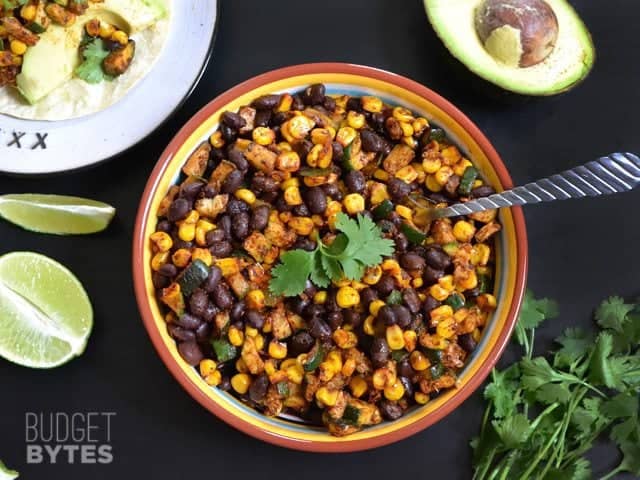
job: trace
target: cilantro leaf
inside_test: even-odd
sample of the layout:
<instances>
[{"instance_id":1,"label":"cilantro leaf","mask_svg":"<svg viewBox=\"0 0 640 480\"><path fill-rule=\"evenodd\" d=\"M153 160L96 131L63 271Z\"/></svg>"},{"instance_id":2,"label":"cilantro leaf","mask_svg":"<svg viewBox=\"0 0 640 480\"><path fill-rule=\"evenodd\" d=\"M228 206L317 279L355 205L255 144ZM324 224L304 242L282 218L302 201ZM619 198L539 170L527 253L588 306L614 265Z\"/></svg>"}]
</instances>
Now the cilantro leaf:
<instances>
[{"instance_id":1,"label":"cilantro leaf","mask_svg":"<svg viewBox=\"0 0 640 480\"><path fill-rule=\"evenodd\" d=\"M614 296L603 302L596 311L595 316L597 322L603 329L611 329L621 334L624 330L624 324L628 314L636 307L632 304L626 304L622 298Z\"/></svg>"},{"instance_id":2,"label":"cilantro leaf","mask_svg":"<svg viewBox=\"0 0 640 480\"><path fill-rule=\"evenodd\" d=\"M105 80L109 80L112 78L105 73L102 67L102 62L110 53L107 49L104 42L101 38L95 38L88 42L82 51L82 55L84 60L75 70L75 75L88 83L93 84L99 83Z\"/></svg>"},{"instance_id":3,"label":"cilantro leaf","mask_svg":"<svg viewBox=\"0 0 640 480\"><path fill-rule=\"evenodd\" d=\"M343 272L342 268L337 260L331 257L322 255L318 255L321 262L322 268L324 272L328 278L340 278L343 276Z\"/></svg>"},{"instance_id":4,"label":"cilantro leaf","mask_svg":"<svg viewBox=\"0 0 640 480\"><path fill-rule=\"evenodd\" d=\"M505 370L501 371L494 370L492 373L492 382L488 384L484 391L484 397L493 402L494 414L495 418L502 418L513 414L521 400L518 391L520 372L518 364L514 364Z\"/></svg>"},{"instance_id":5,"label":"cilantro leaf","mask_svg":"<svg viewBox=\"0 0 640 480\"><path fill-rule=\"evenodd\" d=\"M529 438L530 432L530 423L527 417L522 414L517 414L506 417L499 421L495 419L492 423L500 439L506 447L510 449L519 447L522 444Z\"/></svg>"},{"instance_id":6,"label":"cilantro leaf","mask_svg":"<svg viewBox=\"0 0 640 480\"><path fill-rule=\"evenodd\" d=\"M535 398L541 403L550 405L556 402L563 403L567 403L571 398L571 392L568 386L563 383L551 383L540 386L536 391Z\"/></svg>"},{"instance_id":7,"label":"cilantro leaf","mask_svg":"<svg viewBox=\"0 0 640 480\"><path fill-rule=\"evenodd\" d=\"M271 272L272 278L269 284L269 288L271 292L277 295L293 296L298 295L304 291L307 279L313 270L314 252L310 252L300 249L296 249L284 253L281 257L281 263L274 267Z\"/></svg>"},{"instance_id":8,"label":"cilantro leaf","mask_svg":"<svg viewBox=\"0 0 640 480\"><path fill-rule=\"evenodd\" d=\"M327 275L321 263L322 256L319 251L316 251L314 255L313 262L313 268L311 269L310 278L313 283L317 286L321 288L325 288L329 286L331 282L331 280ZM306 286L306 279L305 284Z\"/></svg>"},{"instance_id":9,"label":"cilantro leaf","mask_svg":"<svg viewBox=\"0 0 640 480\"><path fill-rule=\"evenodd\" d=\"M398 290L393 290L387 297L385 301L386 305L392 305L401 304L403 300L401 292Z\"/></svg>"},{"instance_id":10,"label":"cilantro leaf","mask_svg":"<svg viewBox=\"0 0 640 480\"><path fill-rule=\"evenodd\" d=\"M604 385L610 388L614 388L616 383L609 360L613 347L613 339L611 334L602 331L598 337L590 364L588 378L591 383L598 385Z\"/></svg>"},{"instance_id":11,"label":"cilantro leaf","mask_svg":"<svg viewBox=\"0 0 640 480\"><path fill-rule=\"evenodd\" d=\"M353 258L348 258L341 261L342 266L344 273L344 277L350 280L359 280L363 277L364 273L366 267L360 262Z\"/></svg>"},{"instance_id":12,"label":"cilantro leaf","mask_svg":"<svg viewBox=\"0 0 640 480\"><path fill-rule=\"evenodd\" d=\"M554 341L562 346L556 353L554 357L554 366L558 368L569 368L573 371L579 362L583 360L590 352L594 342L594 336L579 328L567 328L563 334Z\"/></svg>"},{"instance_id":13,"label":"cilantro leaf","mask_svg":"<svg viewBox=\"0 0 640 480\"><path fill-rule=\"evenodd\" d=\"M627 440L618 444L623 454L623 459L617 470L629 472L637 476L640 476L640 441L636 438L635 441Z\"/></svg>"},{"instance_id":14,"label":"cilantro leaf","mask_svg":"<svg viewBox=\"0 0 640 480\"><path fill-rule=\"evenodd\" d=\"M526 329L537 328L544 320L556 318L558 314L558 308L556 302L545 298L541 299L535 299L531 291L526 291L519 318L519 323Z\"/></svg>"},{"instance_id":15,"label":"cilantro leaf","mask_svg":"<svg viewBox=\"0 0 640 480\"><path fill-rule=\"evenodd\" d=\"M592 479L592 474L590 462L587 459L580 457L565 468L559 469L553 468L548 471L543 480L588 480Z\"/></svg>"}]
</instances>

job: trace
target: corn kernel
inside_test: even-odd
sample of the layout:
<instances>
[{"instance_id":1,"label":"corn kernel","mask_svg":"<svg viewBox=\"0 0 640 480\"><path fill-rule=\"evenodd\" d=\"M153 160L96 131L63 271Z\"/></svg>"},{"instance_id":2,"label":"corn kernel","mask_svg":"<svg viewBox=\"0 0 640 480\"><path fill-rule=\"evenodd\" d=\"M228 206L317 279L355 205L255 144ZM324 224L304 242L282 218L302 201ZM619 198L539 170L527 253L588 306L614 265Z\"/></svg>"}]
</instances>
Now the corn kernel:
<instances>
[{"instance_id":1,"label":"corn kernel","mask_svg":"<svg viewBox=\"0 0 640 480\"><path fill-rule=\"evenodd\" d=\"M360 376L352 377L349 383L349 387L353 396L356 398L360 398L365 394L368 389L368 386L366 380Z\"/></svg>"},{"instance_id":2,"label":"corn kernel","mask_svg":"<svg viewBox=\"0 0 640 480\"><path fill-rule=\"evenodd\" d=\"M456 163L453 168L454 169L454 173L459 176L462 177L465 171L468 167L473 166L472 162L466 159L462 159L462 160Z\"/></svg>"},{"instance_id":3,"label":"corn kernel","mask_svg":"<svg viewBox=\"0 0 640 480\"><path fill-rule=\"evenodd\" d=\"M491 250L489 246L485 244L478 244L473 247L471 258L471 264L476 265L486 266L489 261L491 253Z\"/></svg>"},{"instance_id":4,"label":"corn kernel","mask_svg":"<svg viewBox=\"0 0 640 480\"><path fill-rule=\"evenodd\" d=\"M264 292L261 290L252 290L243 298L249 308L256 310L262 310L264 307Z\"/></svg>"},{"instance_id":5,"label":"corn kernel","mask_svg":"<svg viewBox=\"0 0 640 480\"><path fill-rule=\"evenodd\" d=\"M415 181L418 177L418 173L415 168L411 165L407 165L403 167L396 172L395 177L407 183L411 183Z\"/></svg>"},{"instance_id":6,"label":"corn kernel","mask_svg":"<svg viewBox=\"0 0 640 480\"><path fill-rule=\"evenodd\" d=\"M456 282L456 288L461 291L473 289L477 286L478 282L476 271L469 271L466 277L458 278Z\"/></svg>"},{"instance_id":7,"label":"corn kernel","mask_svg":"<svg viewBox=\"0 0 640 480\"><path fill-rule=\"evenodd\" d=\"M442 186L446 185L449 179L453 174L453 170L447 166L443 166L433 175L434 179L438 184Z\"/></svg>"},{"instance_id":8,"label":"corn kernel","mask_svg":"<svg viewBox=\"0 0 640 480\"><path fill-rule=\"evenodd\" d=\"M354 372L356 368L356 362L354 358L348 358L344 363L341 372L342 375L346 377L350 377Z\"/></svg>"},{"instance_id":9,"label":"corn kernel","mask_svg":"<svg viewBox=\"0 0 640 480\"><path fill-rule=\"evenodd\" d=\"M405 137L412 137L414 134L414 130L411 123L404 122L400 122L400 126L402 130L404 138Z\"/></svg>"},{"instance_id":10,"label":"corn kernel","mask_svg":"<svg viewBox=\"0 0 640 480\"><path fill-rule=\"evenodd\" d=\"M281 359L286 358L287 352L287 345L284 343L276 340L272 340L269 344L268 349L269 356L275 359Z\"/></svg>"},{"instance_id":11,"label":"corn kernel","mask_svg":"<svg viewBox=\"0 0 640 480\"><path fill-rule=\"evenodd\" d=\"M454 289L453 280L453 275L445 275L438 280L438 284L444 289L451 293Z\"/></svg>"},{"instance_id":12,"label":"corn kernel","mask_svg":"<svg viewBox=\"0 0 640 480\"><path fill-rule=\"evenodd\" d=\"M425 158L422 162L422 166L426 174L434 174L441 168L442 164L440 158Z\"/></svg>"},{"instance_id":13,"label":"corn kernel","mask_svg":"<svg viewBox=\"0 0 640 480\"><path fill-rule=\"evenodd\" d=\"M374 172L373 177L386 183L389 179L389 173L382 169L376 169Z\"/></svg>"},{"instance_id":14,"label":"corn kernel","mask_svg":"<svg viewBox=\"0 0 640 480\"><path fill-rule=\"evenodd\" d=\"M289 94L283 94L280 99L279 105L277 107L276 111L279 112L285 112L290 110L292 106L293 101L293 97Z\"/></svg>"},{"instance_id":15,"label":"corn kernel","mask_svg":"<svg viewBox=\"0 0 640 480\"><path fill-rule=\"evenodd\" d=\"M281 183L280 188L284 191L289 188L292 187L299 187L300 185L300 180L296 177L291 177Z\"/></svg>"},{"instance_id":16,"label":"corn kernel","mask_svg":"<svg viewBox=\"0 0 640 480\"><path fill-rule=\"evenodd\" d=\"M457 147L453 146L449 146L441 151L441 155L443 159L444 164L447 165L452 166L459 162L462 158L462 157Z\"/></svg>"},{"instance_id":17,"label":"corn kernel","mask_svg":"<svg viewBox=\"0 0 640 480\"><path fill-rule=\"evenodd\" d=\"M418 405L424 405L429 402L430 398L429 395L426 394L422 392L419 391L414 393L414 399Z\"/></svg>"},{"instance_id":18,"label":"corn kernel","mask_svg":"<svg viewBox=\"0 0 640 480\"><path fill-rule=\"evenodd\" d=\"M358 339L355 333L340 328L335 330L332 336L333 340L339 348L344 349L353 348L357 345Z\"/></svg>"},{"instance_id":19,"label":"corn kernel","mask_svg":"<svg viewBox=\"0 0 640 480\"><path fill-rule=\"evenodd\" d=\"M327 292L323 290L316 292L313 298L314 303L317 304L323 304L326 302L327 296Z\"/></svg>"},{"instance_id":20,"label":"corn kernel","mask_svg":"<svg viewBox=\"0 0 640 480\"><path fill-rule=\"evenodd\" d=\"M215 229L215 225L207 220L201 219L196 223L196 234L195 239L197 244L203 247L207 246L206 234L211 231Z\"/></svg>"},{"instance_id":21,"label":"corn kernel","mask_svg":"<svg viewBox=\"0 0 640 480\"><path fill-rule=\"evenodd\" d=\"M37 12L36 6L31 4L27 4L22 7L20 11L20 15L25 21L30 22L34 20L36 16Z\"/></svg>"},{"instance_id":22,"label":"corn kernel","mask_svg":"<svg viewBox=\"0 0 640 480\"><path fill-rule=\"evenodd\" d=\"M383 103L381 99L377 97L373 96L362 96L361 99L362 108L366 111L372 113L377 113L381 112L383 107Z\"/></svg>"},{"instance_id":23,"label":"corn kernel","mask_svg":"<svg viewBox=\"0 0 640 480\"><path fill-rule=\"evenodd\" d=\"M13 54L18 55L23 55L26 53L27 49L27 45L21 41L17 40L12 40L10 43L10 49Z\"/></svg>"},{"instance_id":24,"label":"corn kernel","mask_svg":"<svg viewBox=\"0 0 640 480\"><path fill-rule=\"evenodd\" d=\"M190 242L194 240L196 232L196 225L189 223L182 223L179 228L178 235L180 239L186 242Z\"/></svg>"},{"instance_id":25,"label":"corn kernel","mask_svg":"<svg viewBox=\"0 0 640 480\"><path fill-rule=\"evenodd\" d=\"M294 217L288 222L288 226L294 230L298 235L304 236L308 236L313 230L315 225L312 219L308 217Z\"/></svg>"},{"instance_id":26,"label":"corn kernel","mask_svg":"<svg viewBox=\"0 0 640 480\"><path fill-rule=\"evenodd\" d=\"M337 390L330 390L326 387L320 387L316 392L315 396L317 401L321 403L324 406L329 407L333 407L337 402L339 391Z\"/></svg>"},{"instance_id":27,"label":"corn kernel","mask_svg":"<svg viewBox=\"0 0 640 480\"><path fill-rule=\"evenodd\" d=\"M445 300L449 297L450 292L441 286L437 284L432 286L431 286L429 290L429 294L436 300L440 301L441 302Z\"/></svg>"},{"instance_id":28,"label":"corn kernel","mask_svg":"<svg viewBox=\"0 0 640 480\"><path fill-rule=\"evenodd\" d=\"M206 264L207 266L211 266L213 261L213 257L209 249L205 248L195 248L192 252L192 261L199 260Z\"/></svg>"},{"instance_id":29,"label":"corn kernel","mask_svg":"<svg viewBox=\"0 0 640 480\"><path fill-rule=\"evenodd\" d=\"M340 308L349 308L358 305L360 301L360 296L357 290L349 286L342 286L338 291L336 297L336 302Z\"/></svg>"},{"instance_id":30,"label":"corn kernel","mask_svg":"<svg viewBox=\"0 0 640 480\"><path fill-rule=\"evenodd\" d=\"M443 187L444 186L437 182L434 175L428 175L426 178L425 182L425 186L432 192L436 193L441 191Z\"/></svg>"},{"instance_id":31,"label":"corn kernel","mask_svg":"<svg viewBox=\"0 0 640 480\"><path fill-rule=\"evenodd\" d=\"M296 363L296 364L286 367L287 368L282 367L286 373L289 380L294 383L298 385L302 384L304 377L304 371L302 366Z\"/></svg>"},{"instance_id":32,"label":"corn kernel","mask_svg":"<svg viewBox=\"0 0 640 480\"><path fill-rule=\"evenodd\" d=\"M222 381L222 375L220 371L217 370L204 377L205 382L209 385L212 386L218 386Z\"/></svg>"},{"instance_id":33,"label":"corn kernel","mask_svg":"<svg viewBox=\"0 0 640 480\"><path fill-rule=\"evenodd\" d=\"M405 349L409 352L413 352L415 350L417 341L417 333L413 330L407 330L403 332L403 336L405 345Z\"/></svg>"},{"instance_id":34,"label":"corn kernel","mask_svg":"<svg viewBox=\"0 0 640 480\"><path fill-rule=\"evenodd\" d=\"M391 325L386 328L386 339L389 346L392 350L399 350L405 348L405 343L402 330L398 325Z\"/></svg>"},{"instance_id":35,"label":"corn kernel","mask_svg":"<svg viewBox=\"0 0 640 480\"><path fill-rule=\"evenodd\" d=\"M376 317L378 313L381 308L387 304L382 300L378 299L373 301L369 304L369 312L372 316Z\"/></svg>"},{"instance_id":36,"label":"corn kernel","mask_svg":"<svg viewBox=\"0 0 640 480\"><path fill-rule=\"evenodd\" d=\"M170 250L173 245L173 241L170 235L165 232L160 231L153 233L150 237L151 242L153 243L155 247L158 252L166 252Z\"/></svg>"},{"instance_id":37,"label":"corn kernel","mask_svg":"<svg viewBox=\"0 0 640 480\"><path fill-rule=\"evenodd\" d=\"M370 201L372 205L376 205L390 198L388 191L387 185L382 183L374 182L372 185L370 193Z\"/></svg>"},{"instance_id":38,"label":"corn kernel","mask_svg":"<svg viewBox=\"0 0 640 480\"><path fill-rule=\"evenodd\" d=\"M372 380L373 387L377 390L383 390L384 388L392 386L397 381L397 377L395 373L388 368L384 367L378 369L373 373Z\"/></svg>"},{"instance_id":39,"label":"corn kernel","mask_svg":"<svg viewBox=\"0 0 640 480\"><path fill-rule=\"evenodd\" d=\"M245 188L240 188L242 189L238 189L235 193L236 198L245 202L250 205L254 204L256 200L256 197L254 193L250 190Z\"/></svg>"},{"instance_id":40,"label":"corn kernel","mask_svg":"<svg viewBox=\"0 0 640 480\"><path fill-rule=\"evenodd\" d=\"M255 128L252 133L252 138L254 142L260 145L265 146L270 145L276 141L276 136L275 131L267 127L261 126Z\"/></svg>"},{"instance_id":41,"label":"corn kernel","mask_svg":"<svg viewBox=\"0 0 640 480\"><path fill-rule=\"evenodd\" d=\"M101 22L99 35L103 38L110 38L111 36L115 31L115 27L112 25L106 22Z\"/></svg>"},{"instance_id":42,"label":"corn kernel","mask_svg":"<svg viewBox=\"0 0 640 480\"><path fill-rule=\"evenodd\" d=\"M200 217L199 213L197 210L193 210L189 212L189 214L184 218L185 219L181 222L195 225L199 219Z\"/></svg>"},{"instance_id":43,"label":"corn kernel","mask_svg":"<svg viewBox=\"0 0 640 480\"><path fill-rule=\"evenodd\" d=\"M442 305L430 311L430 319L434 322L438 322L446 318L454 316L454 312L452 307L448 305Z\"/></svg>"},{"instance_id":44,"label":"corn kernel","mask_svg":"<svg viewBox=\"0 0 640 480\"><path fill-rule=\"evenodd\" d=\"M411 281L413 288L419 288L423 286L424 282L423 278L419 277L415 278Z\"/></svg>"},{"instance_id":45,"label":"corn kernel","mask_svg":"<svg viewBox=\"0 0 640 480\"><path fill-rule=\"evenodd\" d=\"M285 151L280 153L276 159L276 169L286 172L295 172L299 170L301 161L299 155L294 151Z\"/></svg>"},{"instance_id":46,"label":"corn kernel","mask_svg":"<svg viewBox=\"0 0 640 480\"><path fill-rule=\"evenodd\" d=\"M410 208L403 205L397 205L395 208L395 212L401 217L410 220L412 220L413 216L413 212Z\"/></svg>"},{"instance_id":47,"label":"corn kernel","mask_svg":"<svg viewBox=\"0 0 640 480\"><path fill-rule=\"evenodd\" d=\"M17 66L21 66L23 63L23 56L13 55L12 60L13 65Z\"/></svg>"},{"instance_id":48,"label":"corn kernel","mask_svg":"<svg viewBox=\"0 0 640 480\"><path fill-rule=\"evenodd\" d=\"M117 30L110 37L112 41L119 43L122 45L126 45L129 41L128 35L123 31L119 30Z\"/></svg>"},{"instance_id":49,"label":"corn kernel","mask_svg":"<svg viewBox=\"0 0 640 480\"><path fill-rule=\"evenodd\" d=\"M474 189L479 187L483 185L485 183L482 180L478 179L476 179L473 184L472 188Z\"/></svg>"},{"instance_id":50,"label":"corn kernel","mask_svg":"<svg viewBox=\"0 0 640 480\"><path fill-rule=\"evenodd\" d=\"M396 381L392 386L384 388L384 395L388 400L393 401L397 401L401 399L404 395L405 389L403 385L400 381Z\"/></svg>"},{"instance_id":51,"label":"corn kernel","mask_svg":"<svg viewBox=\"0 0 640 480\"><path fill-rule=\"evenodd\" d=\"M306 158L307 163L312 167L323 168L327 168L330 166L333 156L333 149L330 142L323 144L317 144L312 147L308 154Z\"/></svg>"},{"instance_id":52,"label":"corn kernel","mask_svg":"<svg viewBox=\"0 0 640 480\"><path fill-rule=\"evenodd\" d=\"M378 265L374 265L376 266L368 267L365 271L362 281L368 285L374 285L378 283L382 275L382 268Z\"/></svg>"},{"instance_id":53,"label":"corn kernel","mask_svg":"<svg viewBox=\"0 0 640 480\"><path fill-rule=\"evenodd\" d=\"M332 132L326 128L314 128L311 132L311 140L313 144L324 144L332 142L333 138Z\"/></svg>"},{"instance_id":54,"label":"corn kernel","mask_svg":"<svg viewBox=\"0 0 640 480\"><path fill-rule=\"evenodd\" d=\"M210 144L215 148L219 148L219 149L224 147L225 143L224 139L223 139L221 131L218 130L211 135L209 139Z\"/></svg>"},{"instance_id":55,"label":"corn kernel","mask_svg":"<svg viewBox=\"0 0 640 480\"><path fill-rule=\"evenodd\" d=\"M288 205L295 206L299 205L303 203L299 188L294 186L287 188L284 192L284 197L285 201Z\"/></svg>"},{"instance_id":56,"label":"corn kernel","mask_svg":"<svg viewBox=\"0 0 640 480\"><path fill-rule=\"evenodd\" d=\"M264 346L265 339L264 338L261 334L257 334L254 338L256 348L258 349L256 350L262 350Z\"/></svg>"},{"instance_id":57,"label":"corn kernel","mask_svg":"<svg viewBox=\"0 0 640 480\"><path fill-rule=\"evenodd\" d=\"M371 336L375 335L375 329L374 324L375 318L373 315L369 315L365 320L363 324L363 329L364 333Z\"/></svg>"},{"instance_id":58,"label":"corn kernel","mask_svg":"<svg viewBox=\"0 0 640 480\"><path fill-rule=\"evenodd\" d=\"M480 330L476 328L472 334L473 339L478 343L479 343L482 337L482 334Z\"/></svg>"},{"instance_id":59,"label":"corn kernel","mask_svg":"<svg viewBox=\"0 0 640 480\"><path fill-rule=\"evenodd\" d=\"M392 113L393 117L400 122L413 122L414 118L411 111L403 107L395 107Z\"/></svg>"},{"instance_id":60,"label":"corn kernel","mask_svg":"<svg viewBox=\"0 0 640 480\"><path fill-rule=\"evenodd\" d=\"M270 358L264 361L264 371L268 376L272 376L277 370L276 361Z\"/></svg>"},{"instance_id":61,"label":"corn kernel","mask_svg":"<svg viewBox=\"0 0 640 480\"><path fill-rule=\"evenodd\" d=\"M409 357L409 361L413 369L418 372L423 371L430 367L431 363L423 353L417 350L413 351Z\"/></svg>"},{"instance_id":62,"label":"corn kernel","mask_svg":"<svg viewBox=\"0 0 640 480\"><path fill-rule=\"evenodd\" d=\"M230 326L228 332L228 338L230 343L234 346L239 347L243 345L244 341L244 333L238 328L234 326Z\"/></svg>"},{"instance_id":63,"label":"corn kernel","mask_svg":"<svg viewBox=\"0 0 640 480\"><path fill-rule=\"evenodd\" d=\"M172 257L172 261L175 266L179 268L183 268L187 266L191 259L191 254L190 250L186 249L178 249L173 253Z\"/></svg>"},{"instance_id":64,"label":"corn kernel","mask_svg":"<svg viewBox=\"0 0 640 480\"><path fill-rule=\"evenodd\" d=\"M382 264L382 270L391 272L392 274L401 272L401 268L399 264L396 260L390 259L385 259Z\"/></svg>"},{"instance_id":65,"label":"corn kernel","mask_svg":"<svg viewBox=\"0 0 640 480\"><path fill-rule=\"evenodd\" d=\"M278 215L278 217L282 223L287 223L292 219L293 215L291 212L280 212Z\"/></svg>"},{"instance_id":66,"label":"corn kernel","mask_svg":"<svg viewBox=\"0 0 640 480\"><path fill-rule=\"evenodd\" d=\"M491 311L495 309L497 305L497 301L495 296L491 294L485 294L480 295L477 299L477 304L480 309L484 311Z\"/></svg>"},{"instance_id":67,"label":"corn kernel","mask_svg":"<svg viewBox=\"0 0 640 480\"><path fill-rule=\"evenodd\" d=\"M249 389L251 382L251 378L248 374L244 373L240 373L235 375L231 378L231 384L233 389L238 393L242 395L246 393Z\"/></svg>"},{"instance_id":68,"label":"corn kernel","mask_svg":"<svg viewBox=\"0 0 640 480\"><path fill-rule=\"evenodd\" d=\"M346 147L352 143L356 137L357 133L356 130L351 127L346 126L339 129L336 135L336 141L344 147Z\"/></svg>"},{"instance_id":69,"label":"corn kernel","mask_svg":"<svg viewBox=\"0 0 640 480\"><path fill-rule=\"evenodd\" d=\"M315 122L309 118L303 115L292 117L289 121L285 122L288 126L289 132L294 139L299 140L304 139L315 125Z\"/></svg>"},{"instance_id":70,"label":"corn kernel","mask_svg":"<svg viewBox=\"0 0 640 480\"><path fill-rule=\"evenodd\" d=\"M463 243L470 242L474 235L475 235L476 229L470 222L463 220L459 220L454 224L453 231L453 235L458 241Z\"/></svg>"},{"instance_id":71,"label":"corn kernel","mask_svg":"<svg viewBox=\"0 0 640 480\"><path fill-rule=\"evenodd\" d=\"M347 115L347 123L349 127L356 129L362 129L366 124L366 119L364 115L360 113L353 111L349 111Z\"/></svg>"},{"instance_id":72,"label":"corn kernel","mask_svg":"<svg viewBox=\"0 0 640 480\"><path fill-rule=\"evenodd\" d=\"M403 137L402 138L402 142L406 145L415 150L418 146L418 141L412 136L405 136Z\"/></svg>"},{"instance_id":73,"label":"corn kernel","mask_svg":"<svg viewBox=\"0 0 640 480\"><path fill-rule=\"evenodd\" d=\"M235 274L239 272L240 270L238 259L234 257L229 257L225 258L217 258L214 262L217 267L221 270L222 276L227 277Z\"/></svg>"},{"instance_id":74,"label":"corn kernel","mask_svg":"<svg viewBox=\"0 0 640 480\"><path fill-rule=\"evenodd\" d=\"M436 334L430 335L432 334L422 334L420 337L420 344L430 349L437 350L442 350L446 349L449 344L448 340L445 339Z\"/></svg>"},{"instance_id":75,"label":"corn kernel","mask_svg":"<svg viewBox=\"0 0 640 480\"><path fill-rule=\"evenodd\" d=\"M171 254L167 251L165 252L159 252L154 255L151 262L151 266L154 271L158 271L162 266L168 262L170 255Z\"/></svg>"},{"instance_id":76,"label":"corn kernel","mask_svg":"<svg viewBox=\"0 0 640 480\"><path fill-rule=\"evenodd\" d=\"M439 322L436 328L436 333L441 337L447 339L451 339L456 333L456 323L454 317L449 317Z\"/></svg>"},{"instance_id":77,"label":"corn kernel","mask_svg":"<svg viewBox=\"0 0 640 480\"><path fill-rule=\"evenodd\" d=\"M245 325L245 335L248 337L254 338L254 339L258 336L259 332L256 328L252 327L247 325L246 327Z\"/></svg>"},{"instance_id":78,"label":"corn kernel","mask_svg":"<svg viewBox=\"0 0 640 480\"><path fill-rule=\"evenodd\" d=\"M346 195L343 202L346 209L349 214L353 215L358 213L364 211L365 207L365 201L363 196L357 193L353 193Z\"/></svg>"},{"instance_id":79,"label":"corn kernel","mask_svg":"<svg viewBox=\"0 0 640 480\"><path fill-rule=\"evenodd\" d=\"M414 131L414 135L418 136L422 135L422 134L429 125L429 123L427 119L423 117L418 117L413 121L412 126Z\"/></svg>"},{"instance_id":80,"label":"corn kernel","mask_svg":"<svg viewBox=\"0 0 640 480\"><path fill-rule=\"evenodd\" d=\"M249 371L247 366L243 358L238 358L235 363L235 367L238 372L243 373L248 373Z\"/></svg>"}]
</instances>

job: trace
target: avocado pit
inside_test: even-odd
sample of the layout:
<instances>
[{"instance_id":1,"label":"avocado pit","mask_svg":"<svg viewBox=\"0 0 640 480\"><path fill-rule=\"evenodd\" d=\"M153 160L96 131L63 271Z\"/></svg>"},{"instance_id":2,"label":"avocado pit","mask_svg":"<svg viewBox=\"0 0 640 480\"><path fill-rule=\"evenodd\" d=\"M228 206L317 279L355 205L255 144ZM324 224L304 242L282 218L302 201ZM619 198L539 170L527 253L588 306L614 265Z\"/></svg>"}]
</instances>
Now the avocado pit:
<instances>
[{"instance_id":1,"label":"avocado pit","mask_svg":"<svg viewBox=\"0 0 640 480\"><path fill-rule=\"evenodd\" d=\"M545 0L483 0L476 10L475 15L475 28L478 36L489 54L497 60L509 66L524 68L533 66L545 60L551 53L555 47L558 38L559 26L557 17L550 5Z\"/></svg>"}]
</instances>

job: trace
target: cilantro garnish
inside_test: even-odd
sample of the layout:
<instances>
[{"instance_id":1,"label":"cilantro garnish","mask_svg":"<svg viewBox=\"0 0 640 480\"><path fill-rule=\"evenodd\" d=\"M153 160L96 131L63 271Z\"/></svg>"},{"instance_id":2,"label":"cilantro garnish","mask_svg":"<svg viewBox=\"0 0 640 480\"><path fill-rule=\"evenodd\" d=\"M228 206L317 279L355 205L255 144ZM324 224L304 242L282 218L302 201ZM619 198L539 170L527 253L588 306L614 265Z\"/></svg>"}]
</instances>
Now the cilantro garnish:
<instances>
[{"instance_id":1,"label":"cilantro garnish","mask_svg":"<svg viewBox=\"0 0 640 480\"><path fill-rule=\"evenodd\" d=\"M523 358L502 371L493 370L491 380L483 392L488 404L479 436L471 442L474 453L474 480L498 479L533 480L586 480L599 477L592 475L590 461L585 457L596 441L606 434L619 448L623 459L614 470L598 478L608 480L623 472L640 475L640 347L640 304L630 304L618 297L609 298L596 310L595 319L600 329L594 334L575 328L568 329L556 340L557 348L548 356L534 357L535 331L544 321L558 315L554 301L536 299L527 292L514 339L524 348Z\"/></svg>"},{"instance_id":2,"label":"cilantro garnish","mask_svg":"<svg viewBox=\"0 0 640 480\"><path fill-rule=\"evenodd\" d=\"M382 238L382 231L371 219L359 214L356 221L343 213L339 213L336 218L335 227L340 232L329 246L317 238L317 248L311 252L299 249L286 252L281 256L281 262L271 272L272 278L269 285L270 292L277 295L296 296L303 292L308 279L321 288L325 288L333 281L339 281L345 278L351 280L361 280L367 267L380 264L384 256L390 256L393 252L393 240Z\"/></svg>"},{"instance_id":3,"label":"cilantro garnish","mask_svg":"<svg viewBox=\"0 0 640 480\"><path fill-rule=\"evenodd\" d=\"M75 70L75 75L90 84L96 84L106 80L111 80L111 77L105 74L102 65L103 60L108 56L110 52L106 48L104 41L100 38L96 38L88 41L82 51L82 55L84 60Z\"/></svg>"}]
</instances>

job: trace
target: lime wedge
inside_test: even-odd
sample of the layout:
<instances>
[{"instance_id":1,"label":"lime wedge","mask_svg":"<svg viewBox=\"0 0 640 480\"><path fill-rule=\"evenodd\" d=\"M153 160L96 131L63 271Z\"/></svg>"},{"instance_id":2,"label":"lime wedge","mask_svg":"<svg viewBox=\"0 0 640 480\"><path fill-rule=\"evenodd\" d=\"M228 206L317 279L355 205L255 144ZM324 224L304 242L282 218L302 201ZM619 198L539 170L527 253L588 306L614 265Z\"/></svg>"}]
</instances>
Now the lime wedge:
<instances>
[{"instance_id":1,"label":"lime wedge","mask_svg":"<svg viewBox=\"0 0 640 480\"><path fill-rule=\"evenodd\" d=\"M7 467L4 464L0 459L0 480L12 480L17 479L19 475L17 471L11 470Z\"/></svg>"},{"instance_id":2,"label":"lime wedge","mask_svg":"<svg viewBox=\"0 0 640 480\"><path fill-rule=\"evenodd\" d=\"M0 196L0 216L13 223L18 225L27 230L43 233L63 235L74 234L89 234L104 230L109 224L115 214L115 209L110 205L96 201L77 197L35 194L10 194Z\"/></svg>"},{"instance_id":3,"label":"lime wedge","mask_svg":"<svg viewBox=\"0 0 640 480\"><path fill-rule=\"evenodd\" d=\"M51 368L64 363L83 352L92 327L93 313L87 294L78 280L68 269L56 262L42 255L29 252L15 252L0 257L0 356L19 365L35 368Z\"/></svg>"}]
</instances>

